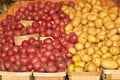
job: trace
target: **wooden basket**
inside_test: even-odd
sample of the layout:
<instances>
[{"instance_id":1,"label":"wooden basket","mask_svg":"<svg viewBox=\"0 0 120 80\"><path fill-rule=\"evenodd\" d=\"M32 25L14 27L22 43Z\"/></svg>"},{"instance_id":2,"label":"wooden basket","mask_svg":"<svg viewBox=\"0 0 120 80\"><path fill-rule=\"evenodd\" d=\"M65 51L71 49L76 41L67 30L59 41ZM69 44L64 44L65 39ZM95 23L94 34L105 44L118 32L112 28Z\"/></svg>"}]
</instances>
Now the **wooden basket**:
<instances>
[{"instance_id":1,"label":"wooden basket","mask_svg":"<svg viewBox=\"0 0 120 80\"><path fill-rule=\"evenodd\" d=\"M14 36L15 44L17 45L21 45L21 44L24 40L28 40L29 38L34 37L37 41L39 38L39 34L37 33L35 34L28 35L18 36Z\"/></svg>"},{"instance_id":2,"label":"wooden basket","mask_svg":"<svg viewBox=\"0 0 120 80\"><path fill-rule=\"evenodd\" d=\"M106 80L120 80L120 70L103 70L103 79Z\"/></svg>"},{"instance_id":3,"label":"wooden basket","mask_svg":"<svg viewBox=\"0 0 120 80\"><path fill-rule=\"evenodd\" d=\"M54 73L42 73L34 72L34 74L35 80L65 80L66 72L62 72Z\"/></svg>"},{"instance_id":4,"label":"wooden basket","mask_svg":"<svg viewBox=\"0 0 120 80\"><path fill-rule=\"evenodd\" d=\"M31 72L8 72L0 71L0 80L29 80L30 75L31 77Z\"/></svg>"},{"instance_id":5,"label":"wooden basket","mask_svg":"<svg viewBox=\"0 0 120 80\"><path fill-rule=\"evenodd\" d=\"M69 80L100 80L101 78L101 72L70 72L69 74L68 72Z\"/></svg>"}]
</instances>

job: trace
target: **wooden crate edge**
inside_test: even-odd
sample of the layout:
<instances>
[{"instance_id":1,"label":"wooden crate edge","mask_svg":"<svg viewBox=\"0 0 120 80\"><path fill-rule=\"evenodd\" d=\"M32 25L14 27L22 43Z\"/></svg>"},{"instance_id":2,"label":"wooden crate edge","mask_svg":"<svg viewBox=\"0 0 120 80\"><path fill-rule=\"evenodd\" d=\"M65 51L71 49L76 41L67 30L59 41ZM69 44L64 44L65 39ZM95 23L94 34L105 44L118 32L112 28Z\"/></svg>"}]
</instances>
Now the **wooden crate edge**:
<instances>
[{"instance_id":1,"label":"wooden crate edge","mask_svg":"<svg viewBox=\"0 0 120 80\"><path fill-rule=\"evenodd\" d=\"M120 70L103 70L103 74L119 74L120 76Z\"/></svg>"},{"instance_id":2,"label":"wooden crate edge","mask_svg":"<svg viewBox=\"0 0 120 80\"><path fill-rule=\"evenodd\" d=\"M69 72L68 75L71 76L80 76L84 75L89 76L100 76L101 74L101 72Z\"/></svg>"},{"instance_id":3,"label":"wooden crate edge","mask_svg":"<svg viewBox=\"0 0 120 80\"><path fill-rule=\"evenodd\" d=\"M34 72L34 76L37 77L62 77L66 76L66 72L62 72L50 73L44 73Z\"/></svg>"},{"instance_id":4,"label":"wooden crate edge","mask_svg":"<svg viewBox=\"0 0 120 80\"><path fill-rule=\"evenodd\" d=\"M0 71L0 75L3 76L30 76L31 74L31 72L10 72L4 71Z\"/></svg>"}]
</instances>

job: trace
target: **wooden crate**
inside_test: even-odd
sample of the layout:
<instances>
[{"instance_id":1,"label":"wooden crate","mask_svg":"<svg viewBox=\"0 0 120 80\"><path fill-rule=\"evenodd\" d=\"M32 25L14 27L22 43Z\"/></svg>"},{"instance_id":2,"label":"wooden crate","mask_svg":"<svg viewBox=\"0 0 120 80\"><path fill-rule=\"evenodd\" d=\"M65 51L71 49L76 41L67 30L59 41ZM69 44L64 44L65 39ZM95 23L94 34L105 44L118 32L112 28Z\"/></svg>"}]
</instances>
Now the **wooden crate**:
<instances>
[{"instance_id":1,"label":"wooden crate","mask_svg":"<svg viewBox=\"0 0 120 80\"><path fill-rule=\"evenodd\" d=\"M34 37L37 41L39 38L39 34L37 33L35 34L28 35L18 36L14 36L15 44L17 45L21 45L21 44L24 40L28 40L29 38Z\"/></svg>"},{"instance_id":2,"label":"wooden crate","mask_svg":"<svg viewBox=\"0 0 120 80\"><path fill-rule=\"evenodd\" d=\"M66 72L62 72L52 73L42 73L34 72L34 74L33 74L35 78L35 80L65 80Z\"/></svg>"},{"instance_id":3,"label":"wooden crate","mask_svg":"<svg viewBox=\"0 0 120 80\"><path fill-rule=\"evenodd\" d=\"M120 70L103 70L103 79L106 80L120 80Z\"/></svg>"},{"instance_id":4,"label":"wooden crate","mask_svg":"<svg viewBox=\"0 0 120 80\"><path fill-rule=\"evenodd\" d=\"M0 71L0 80L29 80L30 75L31 77L31 72L8 72Z\"/></svg>"},{"instance_id":5,"label":"wooden crate","mask_svg":"<svg viewBox=\"0 0 120 80\"><path fill-rule=\"evenodd\" d=\"M101 72L72 72L68 73L69 80L100 80L101 78Z\"/></svg>"}]
</instances>

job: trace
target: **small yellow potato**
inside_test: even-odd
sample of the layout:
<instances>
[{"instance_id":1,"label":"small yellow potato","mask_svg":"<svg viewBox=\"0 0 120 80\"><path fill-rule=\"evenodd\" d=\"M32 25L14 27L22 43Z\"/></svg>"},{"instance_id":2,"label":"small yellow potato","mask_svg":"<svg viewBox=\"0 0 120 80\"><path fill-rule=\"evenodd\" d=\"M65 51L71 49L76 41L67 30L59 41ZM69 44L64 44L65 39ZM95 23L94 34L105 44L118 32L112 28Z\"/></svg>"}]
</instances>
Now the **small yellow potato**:
<instances>
[{"instance_id":1,"label":"small yellow potato","mask_svg":"<svg viewBox=\"0 0 120 80\"><path fill-rule=\"evenodd\" d=\"M95 21L97 18L98 17L94 14L89 14L87 17L88 20L91 21Z\"/></svg>"},{"instance_id":2,"label":"small yellow potato","mask_svg":"<svg viewBox=\"0 0 120 80\"><path fill-rule=\"evenodd\" d=\"M112 29L116 26L115 25L113 21L108 21L104 23L105 28L108 29Z\"/></svg>"},{"instance_id":3,"label":"small yellow potato","mask_svg":"<svg viewBox=\"0 0 120 80\"><path fill-rule=\"evenodd\" d=\"M97 28L101 28L103 25L102 19L98 18L95 20L95 27Z\"/></svg>"}]
</instances>

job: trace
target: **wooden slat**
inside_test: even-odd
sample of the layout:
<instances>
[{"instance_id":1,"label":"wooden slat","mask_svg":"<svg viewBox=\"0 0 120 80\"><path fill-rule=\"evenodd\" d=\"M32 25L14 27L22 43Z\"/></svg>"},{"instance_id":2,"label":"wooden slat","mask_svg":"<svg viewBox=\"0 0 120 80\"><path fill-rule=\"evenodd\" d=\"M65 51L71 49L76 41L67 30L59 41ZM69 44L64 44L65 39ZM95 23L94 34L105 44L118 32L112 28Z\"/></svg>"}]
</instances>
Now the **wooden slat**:
<instances>
[{"instance_id":1,"label":"wooden slat","mask_svg":"<svg viewBox=\"0 0 120 80\"><path fill-rule=\"evenodd\" d=\"M35 80L64 80L64 77L35 77Z\"/></svg>"},{"instance_id":2,"label":"wooden slat","mask_svg":"<svg viewBox=\"0 0 120 80\"><path fill-rule=\"evenodd\" d=\"M35 80L64 80L65 75L66 77L66 72L62 72L52 73L44 73L34 72Z\"/></svg>"},{"instance_id":3,"label":"wooden slat","mask_svg":"<svg viewBox=\"0 0 120 80\"><path fill-rule=\"evenodd\" d=\"M42 76L47 77L61 77L66 76L66 72L62 72L50 73L44 73L34 72L34 76L35 76L41 77L40 76L44 77Z\"/></svg>"},{"instance_id":4,"label":"wooden slat","mask_svg":"<svg viewBox=\"0 0 120 80\"><path fill-rule=\"evenodd\" d=\"M72 72L68 73L68 75L77 76L85 76L83 75L88 76L97 76L101 75L101 72Z\"/></svg>"},{"instance_id":5,"label":"wooden slat","mask_svg":"<svg viewBox=\"0 0 120 80\"><path fill-rule=\"evenodd\" d=\"M103 73L105 78L103 79L108 80L120 80L120 70L103 70Z\"/></svg>"},{"instance_id":6,"label":"wooden slat","mask_svg":"<svg viewBox=\"0 0 120 80\"><path fill-rule=\"evenodd\" d=\"M29 80L29 78L31 74L31 72L10 72L0 71L0 80Z\"/></svg>"},{"instance_id":7,"label":"wooden slat","mask_svg":"<svg viewBox=\"0 0 120 80\"><path fill-rule=\"evenodd\" d=\"M100 76L72 76L71 75L70 80L100 80Z\"/></svg>"},{"instance_id":8,"label":"wooden slat","mask_svg":"<svg viewBox=\"0 0 120 80\"><path fill-rule=\"evenodd\" d=\"M68 73L69 79L74 80L94 80L92 79L96 80L100 80L101 76L101 72L70 72Z\"/></svg>"},{"instance_id":9,"label":"wooden slat","mask_svg":"<svg viewBox=\"0 0 120 80\"><path fill-rule=\"evenodd\" d=\"M15 44L17 45L21 45L21 44L24 40L28 40L30 37L34 37L37 41L39 38L39 34L37 33L35 34L28 35L18 36L14 36Z\"/></svg>"},{"instance_id":10,"label":"wooden slat","mask_svg":"<svg viewBox=\"0 0 120 80\"><path fill-rule=\"evenodd\" d=\"M120 74L120 70L103 70L103 73L106 74Z\"/></svg>"}]
</instances>

